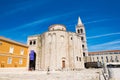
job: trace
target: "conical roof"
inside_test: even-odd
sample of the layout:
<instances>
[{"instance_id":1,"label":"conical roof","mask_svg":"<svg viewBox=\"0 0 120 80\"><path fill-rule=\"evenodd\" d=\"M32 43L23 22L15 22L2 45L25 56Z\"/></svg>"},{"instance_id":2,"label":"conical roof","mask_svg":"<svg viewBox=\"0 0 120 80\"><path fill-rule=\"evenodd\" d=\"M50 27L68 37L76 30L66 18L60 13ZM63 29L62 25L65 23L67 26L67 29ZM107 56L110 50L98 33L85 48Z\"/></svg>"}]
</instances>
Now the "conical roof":
<instances>
[{"instance_id":1,"label":"conical roof","mask_svg":"<svg viewBox=\"0 0 120 80\"><path fill-rule=\"evenodd\" d=\"M81 20L79 16L78 19L78 25L83 25Z\"/></svg>"}]
</instances>

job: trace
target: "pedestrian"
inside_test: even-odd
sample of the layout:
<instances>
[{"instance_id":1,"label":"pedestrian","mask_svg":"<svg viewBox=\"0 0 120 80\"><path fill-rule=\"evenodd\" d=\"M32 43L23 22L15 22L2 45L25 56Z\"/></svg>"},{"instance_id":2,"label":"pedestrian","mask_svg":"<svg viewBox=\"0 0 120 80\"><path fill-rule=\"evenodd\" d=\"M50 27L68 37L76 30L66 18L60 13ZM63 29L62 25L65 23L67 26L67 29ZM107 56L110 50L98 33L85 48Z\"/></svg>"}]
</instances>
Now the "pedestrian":
<instances>
[{"instance_id":1,"label":"pedestrian","mask_svg":"<svg viewBox=\"0 0 120 80\"><path fill-rule=\"evenodd\" d=\"M50 73L50 69L48 65L47 72L48 76Z\"/></svg>"}]
</instances>

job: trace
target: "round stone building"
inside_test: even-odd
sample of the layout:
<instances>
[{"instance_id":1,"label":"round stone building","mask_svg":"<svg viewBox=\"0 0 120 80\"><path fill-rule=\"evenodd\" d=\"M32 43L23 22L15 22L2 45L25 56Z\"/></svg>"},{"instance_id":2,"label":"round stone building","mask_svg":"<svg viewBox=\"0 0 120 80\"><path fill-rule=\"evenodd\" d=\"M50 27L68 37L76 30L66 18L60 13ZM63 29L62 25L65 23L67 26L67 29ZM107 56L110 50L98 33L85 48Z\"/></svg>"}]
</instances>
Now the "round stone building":
<instances>
[{"instance_id":1,"label":"round stone building","mask_svg":"<svg viewBox=\"0 0 120 80\"><path fill-rule=\"evenodd\" d=\"M76 32L70 32L66 31L66 27L64 25L58 24L51 25L48 30L48 31L43 33L43 34L31 36L28 37L29 53L28 65L29 69L40 70L47 70L49 68L51 70L76 70L83 69L84 67L84 57L88 55L87 48L86 38L84 25L82 23L79 17L78 19L78 23L76 27Z\"/></svg>"}]
</instances>

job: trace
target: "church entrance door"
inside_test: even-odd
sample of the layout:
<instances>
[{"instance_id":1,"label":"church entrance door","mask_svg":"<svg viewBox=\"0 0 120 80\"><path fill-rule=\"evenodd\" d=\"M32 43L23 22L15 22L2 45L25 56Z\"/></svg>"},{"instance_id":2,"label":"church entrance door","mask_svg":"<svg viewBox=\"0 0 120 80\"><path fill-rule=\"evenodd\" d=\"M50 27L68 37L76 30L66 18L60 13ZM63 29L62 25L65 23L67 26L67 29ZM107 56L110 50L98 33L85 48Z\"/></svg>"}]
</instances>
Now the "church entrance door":
<instances>
[{"instance_id":1,"label":"church entrance door","mask_svg":"<svg viewBox=\"0 0 120 80\"><path fill-rule=\"evenodd\" d=\"M36 57L36 52L35 54L34 50L31 50L30 54L29 55L29 70L35 70Z\"/></svg>"},{"instance_id":2,"label":"church entrance door","mask_svg":"<svg viewBox=\"0 0 120 80\"><path fill-rule=\"evenodd\" d=\"M63 59L62 64L62 69L65 68L65 61Z\"/></svg>"}]
</instances>

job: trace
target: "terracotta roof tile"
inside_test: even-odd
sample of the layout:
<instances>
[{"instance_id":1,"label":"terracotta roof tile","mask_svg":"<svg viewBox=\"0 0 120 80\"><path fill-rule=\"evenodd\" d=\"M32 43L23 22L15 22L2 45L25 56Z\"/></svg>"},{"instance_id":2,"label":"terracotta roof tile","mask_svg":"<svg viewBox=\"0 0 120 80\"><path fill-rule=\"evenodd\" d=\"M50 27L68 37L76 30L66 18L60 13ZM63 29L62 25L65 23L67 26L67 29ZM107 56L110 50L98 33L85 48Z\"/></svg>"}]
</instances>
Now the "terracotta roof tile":
<instances>
[{"instance_id":1,"label":"terracotta roof tile","mask_svg":"<svg viewBox=\"0 0 120 80\"><path fill-rule=\"evenodd\" d=\"M102 51L92 52L88 52L88 54L99 54L105 52L120 52L120 50L105 50L107 51Z\"/></svg>"},{"instance_id":2,"label":"terracotta roof tile","mask_svg":"<svg viewBox=\"0 0 120 80\"><path fill-rule=\"evenodd\" d=\"M29 47L25 44L23 44L10 39L0 36L0 40L6 41L12 43L19 45L26 47Z\"/></svg>"}]
</instances>

